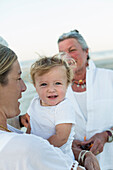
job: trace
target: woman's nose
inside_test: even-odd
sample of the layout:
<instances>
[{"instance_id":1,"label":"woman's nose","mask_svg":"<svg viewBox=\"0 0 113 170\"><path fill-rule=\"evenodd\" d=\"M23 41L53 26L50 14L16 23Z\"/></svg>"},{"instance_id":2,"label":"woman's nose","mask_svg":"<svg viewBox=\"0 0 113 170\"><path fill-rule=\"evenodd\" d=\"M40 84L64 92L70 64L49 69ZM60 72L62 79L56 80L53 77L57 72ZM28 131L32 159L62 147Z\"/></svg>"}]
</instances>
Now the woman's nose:
<instances>
[{"instance_id":1,"label":"woman's nose","mask_svg":"<svg viewBox=\"0 0 113 170\"><path fill-rule=\"evenodd\" d=\"M21 90L22 92L26 91L27 88L23 80L22 79L21 86Z\"/></svg>"}]
</instances>

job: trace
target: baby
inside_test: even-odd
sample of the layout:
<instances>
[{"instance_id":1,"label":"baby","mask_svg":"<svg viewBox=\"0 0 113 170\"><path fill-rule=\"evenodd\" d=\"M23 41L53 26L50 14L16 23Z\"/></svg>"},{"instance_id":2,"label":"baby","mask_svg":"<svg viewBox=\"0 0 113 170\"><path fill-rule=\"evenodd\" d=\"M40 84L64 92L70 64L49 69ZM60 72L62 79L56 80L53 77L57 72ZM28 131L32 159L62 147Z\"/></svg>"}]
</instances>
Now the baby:
<instances>
[{"instance_id":1,"label":"baby","mask_svg":"<svg viewBox=\"0 0 113 170\"><path fill-rule=\"evenodd\" d=\"M67 62L63 59L60 58L62 58L60 53L52 57L45 57L41 58L37 61L31 66L31 70L30 72L32 80L38 94L38 95L34 97L28 109L28 113L30 117L30 125L27 130L28 133L31 133L41 137L48 140L50 143L56 147L60 147L63 152L69 155L74 159L73 153L71 148L75 133L74 128L75 130L75 115L73 107L68 99L65 97L68 86L71 82L72 78L72 73L70 68Z\"/></svg>"}]
</instances>

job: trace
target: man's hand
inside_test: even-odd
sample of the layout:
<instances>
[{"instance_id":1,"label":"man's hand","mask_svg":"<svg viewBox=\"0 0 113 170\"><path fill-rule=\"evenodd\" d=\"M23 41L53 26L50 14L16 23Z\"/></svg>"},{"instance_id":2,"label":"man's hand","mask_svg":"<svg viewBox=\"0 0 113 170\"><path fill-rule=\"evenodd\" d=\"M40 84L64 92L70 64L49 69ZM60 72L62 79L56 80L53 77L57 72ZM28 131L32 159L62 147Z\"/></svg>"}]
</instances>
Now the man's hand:
<instances>
[{"instance_id":1,"label":"man's hand","mask_svg":"<svg viewBox=\"0 0 113 170\"><path fill-rule=\"evenodd\" d=\"M105 132L101 132L103 133L98 133L91 137L89 140L81 142L81 145L86 145L90 143L92 143L92 147L90 149L91 152L96 155L102 152L104 147L104 145L107 141L107 133Z\"/></svg>"}]
</instances>

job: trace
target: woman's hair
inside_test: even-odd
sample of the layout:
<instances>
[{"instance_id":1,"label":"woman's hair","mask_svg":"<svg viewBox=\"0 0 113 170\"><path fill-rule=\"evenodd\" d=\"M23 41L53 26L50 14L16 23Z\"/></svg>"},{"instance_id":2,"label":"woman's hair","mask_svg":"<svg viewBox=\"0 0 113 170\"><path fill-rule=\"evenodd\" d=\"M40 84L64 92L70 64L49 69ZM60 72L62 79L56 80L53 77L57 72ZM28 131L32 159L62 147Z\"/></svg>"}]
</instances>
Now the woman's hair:
<instances>
[{"instance_id":1,"label":"woman's hair","mask_svg":"<svg viewBox=\"0 0 113 170\"><path fill-rule=\"evenodd\" d=\"M8 74L11 69L12 64L14 63L17 58L16 54L9 48L0 44L0 84L2 85L6 85L8 83L8 79L7 78Z\"/></svg>"},{"instance_id":2,"label":"woman's hair","mask_svg":"<svg viewBox=\"0 0 113 170\"><path fill-rule=\"evenodd\" d=\"M89 49L87 44L85 40L79 32L78 30L72 30L72 31L65 33L64 33L59 37L58 42L59 43L64 40L67 39L71 38L75 38L81 46L84 51L87 51L85 50ZM89 54L87 57L87 61L89 58Z\"/></svg>"},{"instance_id":3,"label":"woman's hair","mask_svg":"<svg viewBox=\"0 0 113 170\"><path fill-rule=\"evenodd\" d=\"M35 84L35 78L34 78L36 73L39 75L37 76L41 76L49 72L53 67L60 66L64 66L66 69L67 80L67 84L68 86L70 82L71 83L73 75L72 71L70 67L64 58L61 57L67 54L60 53L58 54L57 54L51 57L45 57L47 56L42 57L33 64L32 65L30 71L30 73L33 84Z\"/></svg>"}]
</instances>

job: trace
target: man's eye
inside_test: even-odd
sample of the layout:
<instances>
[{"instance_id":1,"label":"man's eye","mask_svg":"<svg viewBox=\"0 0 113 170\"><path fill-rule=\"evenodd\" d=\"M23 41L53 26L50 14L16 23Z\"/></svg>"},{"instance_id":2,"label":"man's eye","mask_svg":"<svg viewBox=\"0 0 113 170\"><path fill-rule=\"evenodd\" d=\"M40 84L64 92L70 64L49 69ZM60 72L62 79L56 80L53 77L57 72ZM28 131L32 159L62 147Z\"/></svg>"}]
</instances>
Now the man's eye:
<instances>
[{"instance_id":1,"label":"man's eye","mask_svg":"<svg viewBox=\"0 0 113 170\"><path fill-rule=\"evenodd\" d=\"M76 49L70 49L69 52L77 51L76 50Z\"/></svg>"},{"instance_id":2,"label":"man's eye","mask_svg":"<svg viewBox=\"0 0 113 170\"><path fill-rule=\"evenodd\" d=\"M47 84L48 83L43 83L39 86L46 86Z\"/></svg>"},{"instance_id":3,"label":"man's eye","mask_svg":"<svg viewBox=\"0 0 113 170\"><path fill-rule=\"evenodd\" d=\"M57 85L61 85L61 83L59 82L54 83Z\"/></svg>"}]
</instances>

